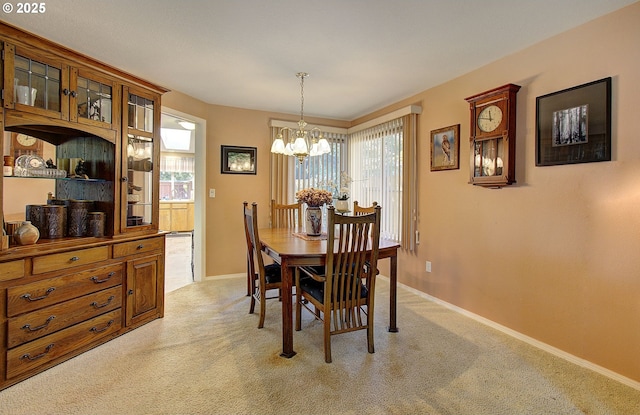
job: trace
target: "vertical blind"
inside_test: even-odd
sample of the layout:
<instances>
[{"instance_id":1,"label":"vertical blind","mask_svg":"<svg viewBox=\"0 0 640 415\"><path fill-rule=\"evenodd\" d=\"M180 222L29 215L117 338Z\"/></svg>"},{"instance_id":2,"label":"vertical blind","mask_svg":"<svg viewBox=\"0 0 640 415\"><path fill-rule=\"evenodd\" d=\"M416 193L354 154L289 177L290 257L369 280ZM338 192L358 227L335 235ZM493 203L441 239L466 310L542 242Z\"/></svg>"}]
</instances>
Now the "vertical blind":
<instances>
[{"instance_id":1,"label":"vertical blind","mask_svg":"<svg viewBox=\"0 0 640 415\"><path fill-rule=\"evenodd\" d=\"M404 151L403 128L403 117L353 133L349 138L349 170L353 181L351 185L352 199L358 201L360 205L369 206L375 201L382 207L381 230L381 236L385 238L400 241L401 237L403 200L403 155Z\"/></svg>"}]
</instances>

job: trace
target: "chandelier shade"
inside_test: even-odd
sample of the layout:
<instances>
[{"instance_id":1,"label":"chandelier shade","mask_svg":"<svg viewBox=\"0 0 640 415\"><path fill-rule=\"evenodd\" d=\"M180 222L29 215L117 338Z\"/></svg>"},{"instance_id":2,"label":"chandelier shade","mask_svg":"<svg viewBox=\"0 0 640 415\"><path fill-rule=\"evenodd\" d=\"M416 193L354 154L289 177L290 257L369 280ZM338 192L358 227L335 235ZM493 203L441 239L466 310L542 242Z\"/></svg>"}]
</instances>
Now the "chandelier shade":
<instances>
[{"instance_id":1,"label":"chandelier shade","mask_svg":"<svg viewBox=\"0 0 640 415\"><path fill-rule=\"evenodd\" d=\"M304 129L308 125L304 120L304 79L310 75L304 72L299 72L295 75L300 79L301 99L300 121L298 121L298 129L294 129L289 127L282 127L279 131L271 147L271 152L277 154L282 154L295 157L302 163L307 156L315 156L330 153L331 149L329 144L318 127L314 127L310 129ZM285 144L284 131L288 132L288 138Z\"/></svg>"}]
</instances>

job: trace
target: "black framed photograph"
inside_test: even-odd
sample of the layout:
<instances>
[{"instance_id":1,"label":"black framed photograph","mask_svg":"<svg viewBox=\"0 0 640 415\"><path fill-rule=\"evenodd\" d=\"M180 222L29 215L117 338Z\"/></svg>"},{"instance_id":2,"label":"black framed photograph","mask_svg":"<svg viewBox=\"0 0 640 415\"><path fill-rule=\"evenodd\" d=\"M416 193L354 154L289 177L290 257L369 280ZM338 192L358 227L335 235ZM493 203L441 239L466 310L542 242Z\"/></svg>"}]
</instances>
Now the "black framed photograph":
<instances>
[{"instance_id":1,"label":"black framed photograph","mask_svg":"<svg viewBox=\"0 0 640 415\"><path fill-rule=\"evenodd\" d=\"M458 124L431 131L431 171L435 171L459 169L459 138L460 124Z\"/></svg>"},{"instance_id":2,"label":"black framed photograph","mask_svg":"<svg viewBox=\"0 0 640 415\"><path fill-rule=\"evenodd\" d=\"M607 161L611 161L611 77L602 79L542 96L536 98L536 166L542 166Z\"/></svg>"},{"instance_id":3,"label":"black framed photograph","mask_svg":"<svg viewBox=\"0 0 640 415\"><path fill-rule=\"evenodd\" d=\"M256 174L257 162L257 147L251 147L229 146L221 145L221 173L226 174Z\"/></svg>"}]
</instances>

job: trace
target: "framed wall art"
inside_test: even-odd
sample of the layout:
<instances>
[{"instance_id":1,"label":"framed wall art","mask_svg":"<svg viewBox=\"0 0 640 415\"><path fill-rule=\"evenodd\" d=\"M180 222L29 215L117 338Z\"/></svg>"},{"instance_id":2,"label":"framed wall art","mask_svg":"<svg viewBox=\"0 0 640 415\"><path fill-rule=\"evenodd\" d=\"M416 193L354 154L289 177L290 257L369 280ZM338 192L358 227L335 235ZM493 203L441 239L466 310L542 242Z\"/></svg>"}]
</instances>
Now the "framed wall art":
<instances>
[{"instance_id":1,"label":"framed wall art","mask_svg":"<svg viewBox=\"0 0 640 415\"><path fill-rule=\"evenodd\" d=\"M257 162L257 147L249 147L229 146L221 145L221 173L226 174L256 174Z\"/></svg>"},{"instance_id":2,"label":"framed wall art","mask_svg":"<svg viewBox=\"0 0 640 415\"><path fill-rule=\"evenodd\" d=\"M611 161L611 77L556 92L542 96L536 98L536 166L542 166L607 161Z\"/></svg>"},{"instance_id":3,"label":"framed wall art","mask_svg":"<svg viewBox=\"0 0 640 415\"><path fill-rule=\"evenodd\" d=\"M459 150L460 146L459 139L460 124L458 124L431 131L431 171L459 169Z\"/></svg>"}]
</instances>

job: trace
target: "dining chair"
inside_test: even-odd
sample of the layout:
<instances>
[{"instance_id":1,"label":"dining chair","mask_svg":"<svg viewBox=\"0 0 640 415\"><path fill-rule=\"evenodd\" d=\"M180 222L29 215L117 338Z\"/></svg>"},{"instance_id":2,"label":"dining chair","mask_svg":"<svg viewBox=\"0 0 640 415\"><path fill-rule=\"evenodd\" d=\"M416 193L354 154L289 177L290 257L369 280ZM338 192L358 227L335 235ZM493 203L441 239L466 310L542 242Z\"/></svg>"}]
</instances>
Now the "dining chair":
<instances>
[{"instance_id":1,"label":"dining chair","mask_svg":"<svg viewBox=\"0 0 640 415\"><path fill-rule=\"evenodd\" d=\"M358 202L359 201L354 201L353 204L353 214L357 216L367 214L373 213L378 205L378 203L374 201L371 206L367 207L360 206ZM376 267L376 274L379 274L379 271ZM368 262L365 266L369 266Z\"/></svg>"},{"instance_id":2,"label":"dining chair","mask_svg":"<svg viewBox=\"0 0 640 415\"><path fill-rule=\"evenodd\" d=\"M303 210L302 203L284 204L278 204L275 200L271 200L271 227L275 228L286 227L296 227L302 225Z\"/></svg>"},{"instance_id":3,"label":"dining chair","mask_svg":"<svg viewBox=\"0 0 640 415\"><path fill-rule=\"evenodd\" d=\"M262 252L258 229L257 210L257 203L253 202L250 208L247 201L243 202L244 222L247 246L247 250L248 272L251 296L249 313L254 314L256 300L259 304L259 321L258 328L263 328L265 319L266 303L266 299L281 298L281 270L280 265L275 263L265 265ZM267 296L267 291L278 290L278 296Z\"/></svg>"},{"instance_id":4,"label":"dining chair","mask_svg":"<svg viewBox=\"0 0 640 415\"><path fill-rule=\"evenodd\" d=\"M375 208L378 204L374 201L370 207L365 207L358 205L358 201L354 201L353 204L353 214L356 215L360 215L373 213L375 210Z\"/></svg>"},{"instance_id":5,"label":"dining chair","mask_svg":"<svg viewBox=\"0 0 640 415\"><path fill-rule=\"evenodd\" d=\"M374 353L374 302L376 274L365 263L377 263L379 252L380 226L380 207L375 207L374 213L357 216L342 215L336 214L334 206L328 206L328 215L326 264L321 273L317 268L299 267L295 269L296 289L296 331L301 330L301 311L303 307L314 314L315 318L323 321L325 361L331 364L331 336L358 330L367 330L368 353Z\"/></svg>"}]
</instances>

